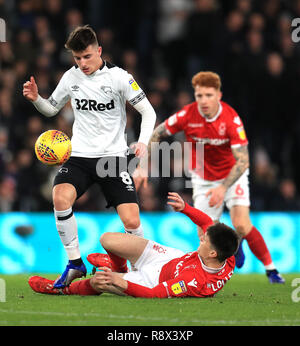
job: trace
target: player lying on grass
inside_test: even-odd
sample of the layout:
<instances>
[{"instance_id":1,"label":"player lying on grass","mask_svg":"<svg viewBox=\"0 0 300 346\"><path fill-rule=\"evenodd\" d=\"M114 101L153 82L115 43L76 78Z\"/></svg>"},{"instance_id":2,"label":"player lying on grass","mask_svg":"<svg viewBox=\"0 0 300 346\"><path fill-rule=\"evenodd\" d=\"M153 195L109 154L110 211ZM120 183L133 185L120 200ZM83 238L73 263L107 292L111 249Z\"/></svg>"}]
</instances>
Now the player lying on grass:
<instances>
[{"instance_id":1,"label":"player lying on grass","mask_svg":"<svg viewBox=\"0 0 300 346\"><path fill-rule=\"evenodd\" d=\"M222 223L214 224L212 219L207 215L199 210L190 206L176 193L170 192L168 204L172 206L175 211L184 213L197 225L204 231L200 241L200 245L196 251L184 254L183 251L162 245L131 234L115 233L106 233L102 235L100 241L107 254L92 254L88 256L89 262L99 269L92 278L72 282L67 288L57 289L53 287L55 281L33 275L29 280L29 284L34 291L47 294L88 295L98 295L105 292L129 296L150 298L155 297L159 298L176 297L210 297L217 293L232 276L235 265L234 255L238 247L238 236L234 230ZM136 270L127 271L127 259Z\"/></svg>"}]
</instances>

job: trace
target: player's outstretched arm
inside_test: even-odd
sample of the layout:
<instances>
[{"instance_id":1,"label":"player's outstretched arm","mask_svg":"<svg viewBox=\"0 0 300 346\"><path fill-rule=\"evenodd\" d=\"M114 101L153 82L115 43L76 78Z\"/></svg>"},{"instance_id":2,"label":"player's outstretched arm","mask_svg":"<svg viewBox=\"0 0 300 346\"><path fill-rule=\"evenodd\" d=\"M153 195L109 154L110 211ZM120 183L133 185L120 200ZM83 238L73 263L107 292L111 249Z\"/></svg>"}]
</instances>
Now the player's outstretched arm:
<instances>
[{"instance_id":1,"label":"player's outstretched arm","mask_svg":"<svg viewBox=\"0 0 300 346\"><path fill-rule=\"evenodd\" d=\"M173 207L174 211L181 212L188 216L191 220L203 230L203 232L206 232L207 227L213 224L213 220L206 214L201 211L200 210L190 206L188 203L184 202L184 201L178 193L173 192L169 192L168 197L169 201L167 203Z\"/></svg>"},{"instance_id":2,"label":"player's outstretched arm","mask_svg":"<svg viewBox=\"0 0 300 346\"><path fill-rule=\"evenodd\" d=\"M23 96L28 100L33 103L34 106L39 112L47 117L51 117L57 114L61 108L62 106L58 107L55 107L50 101L51 97L49 100L47 99L42 98L38 93L38 87L33 76L31 76L29 81L25 82L23 85Z\"/></svg>"}]
</instances>

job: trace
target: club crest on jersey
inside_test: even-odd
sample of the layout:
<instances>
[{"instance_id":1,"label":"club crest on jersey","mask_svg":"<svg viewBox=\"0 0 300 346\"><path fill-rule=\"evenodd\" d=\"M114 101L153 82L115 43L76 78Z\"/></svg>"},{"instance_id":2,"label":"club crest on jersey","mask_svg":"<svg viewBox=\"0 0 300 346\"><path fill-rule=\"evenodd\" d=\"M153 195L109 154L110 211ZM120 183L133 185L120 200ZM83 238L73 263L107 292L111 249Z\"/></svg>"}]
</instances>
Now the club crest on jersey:
<instances>
[{"instance_id":1,"label":"club crest on jersey","mask_svg":"<svg viewBox=\"0 0 300 346\"><path fill-rule=\"evenodd\" d=\"M219 130L218 131L220 136L224 136L226 131L226 123L222 122L221 122L219 126Z\"/></svg>"},{"instance_id":2,"label":"club crest on jersey","mask_svg":"<svg viewBox=\"0 0 300 346\"><path fill-rule=\"evenodd\" d=\"M129 82L130 86L131 84L132 89L136 91L139 90L139 86L135 80L134 79L130 79Z\"/></svg>"},{"instance_id":3,"label":"club crest on jersey","mask_svg":"<svg viewBox=\"0 0 300 346\"><path fill-rule=\"evenodd\" d=\"M183 293L187 291L187 288L184 281L182 280L172 285L171 288L172 292L177 295L178 294L179 294Z\"/></svg>"},{"instance_id":4,"label":"club crest on jersey","mask_svg":"<svg viewBox=\"0 0 300 346\"><path fill-rule=\"evenodd\" d=\"M107 94L112 94L112 88L109 86L101 86L101 91L102 89L104 93Z\"/></svg>"}]
</instances>

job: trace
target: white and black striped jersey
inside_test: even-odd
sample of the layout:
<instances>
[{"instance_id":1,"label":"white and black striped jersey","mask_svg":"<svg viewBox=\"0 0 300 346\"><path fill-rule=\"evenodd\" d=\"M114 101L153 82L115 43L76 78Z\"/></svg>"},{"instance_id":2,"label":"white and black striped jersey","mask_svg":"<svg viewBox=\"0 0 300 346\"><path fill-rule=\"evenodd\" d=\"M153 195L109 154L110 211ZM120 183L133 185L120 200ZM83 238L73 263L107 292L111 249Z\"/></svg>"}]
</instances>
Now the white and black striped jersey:
<instances>
[{"instance_id":1,"label":"white and black striped jersey","mask_svg":"<svg viewBox=\"0 0 300 346\"><path fill-rule=\"evenodd\" d=\"M133 76L124 70L108 62L104 62L101 68L92 74L88 75L84 74L79 68L74 66L65 72L56 88L48 100L54 108L61 109L70 99L74 113L74 119L72 141L72 156L82 157L125 156L128 148L125 136L126 118L126 100L133 106L145 98L145 94L134 79Z\"/></svg>"}]
</instances>

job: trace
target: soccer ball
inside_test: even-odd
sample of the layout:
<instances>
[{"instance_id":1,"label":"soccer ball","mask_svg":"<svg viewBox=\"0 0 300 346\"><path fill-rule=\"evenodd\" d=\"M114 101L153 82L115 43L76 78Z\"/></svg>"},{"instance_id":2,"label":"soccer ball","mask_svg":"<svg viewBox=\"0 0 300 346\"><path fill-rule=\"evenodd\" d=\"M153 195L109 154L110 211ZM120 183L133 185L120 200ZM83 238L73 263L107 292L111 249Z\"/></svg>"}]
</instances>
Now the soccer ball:
<instances>
[{"instance_id":1,"label":"soccer ball","mask_svg":"<svg viewBox=\"0 0 300 346\"><path fill-rule=\"evenodd\" d=\"M35 152L37 157L43 164L50 165L60 165L66 162L69 158L72 150L70 138L64 133L60 131L56 130L48 130L40 135L37 140L35 144Z\"/></svg>"}]
</instances>

